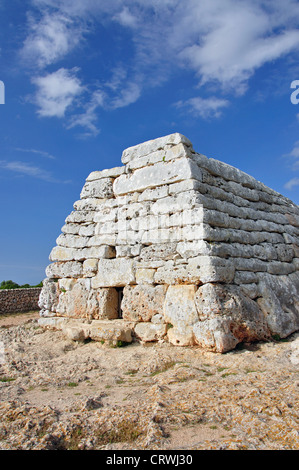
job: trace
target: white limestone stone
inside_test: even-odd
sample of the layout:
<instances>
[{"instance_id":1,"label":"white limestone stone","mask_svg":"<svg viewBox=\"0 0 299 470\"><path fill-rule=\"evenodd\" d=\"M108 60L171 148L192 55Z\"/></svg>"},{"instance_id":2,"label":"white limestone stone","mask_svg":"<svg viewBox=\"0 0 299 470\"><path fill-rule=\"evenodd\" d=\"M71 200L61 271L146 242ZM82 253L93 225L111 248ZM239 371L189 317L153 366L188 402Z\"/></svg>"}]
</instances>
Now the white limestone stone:
<instances>
[{"instance_id":1,"label":"white limestone stone","mask_svg":"<svg viewBox=\"0 0 299 470\"><path fill-rule=\"evenodd\" d=\"M142 191L148 188L152 188L163 185L184 180L185 179L194 178L200 180L201 178L201 172L197 165L192 160L184 158L183 158L169 162L159 162L155 165L141 168L128 175L121 175L120 177L116 178L113 184L113 189L116 196L125 194L136 191Z\"/></svg>"},{"instance_id":2,"label":"white limestone stone","mask_svg":"<svg viewBox=\"0 0 299 470\"><path fill-rule=\"evenodd\" d=\"M92 181L93 181L105 178L110 178L108 177L114 178L119 176L125 172L125 167L123 166L121 167L115 167L110 169L106 169L99 171L94 171L90 173L86 180L87 182Z\"/></svg>"},{"instance_id":3,"label":"white limestone stone","mask_svg":"<svg viewBox=\"0 0 299 470\"><path fill-rule=\"evenodd\" d=\"M113 196L113 189L112 185L113 183L113 179L111 178L104 178L99 180L86 182L81 192L80 197L81 199L88 198L108 198Z\"/></svg>"},{"instance_id":4,"label":"white limestone stone","mask_svg":"<svg viewBox=\"0 0 299 470\"><path fill-rule=\"evenodd\" d=\"M98 267L98 259L94 258L90 258L92 259L88 259L83 262L83 276L86 277L91 277L95 275L97 271Z\"/></svg>"},{"instance_id":5,"label":"white limestone stone","mask_svg":"<svg viewBox=\"0 0 299 470\"><path fill-rule=\"evenodd\" d=\"M83 266L82 268L82 263L73 261L69 261L65 262L51 263L46 269L46 276L49 278L66 278L64 277L76 278L80 277L82 274Z\"/></svg>"},{"instance_id":6,"label":"white limestone stone","mask_svg":"<svg viewBox=\"0 0 299 470\"><path fill-rule=\"evenodd\" d=\"M167 327L165 324L161 324L146 322L142 322L144 323L138 323L135 327L134 329L136 337L143 342L152 342L157 341L161 339L166 335L167 331Z\"/></svg>"},{"instance_id":7,"label":"white limestone stone","mask_svg":"<svg viewBox=\"0 0 299 470\"><path fill-rule=\"evenodd\" d=\"M132 259L114 258L116 259L100 259L98 265L98 272L96 276L91 279L91 284L93 289L96 289L100 287L116 287L125 286L129 284L133 284L135 280L134 264Z\"/></svg>"},{"instance_id":8,"label":"white limestone stone","mask_svg":"<svg viewBox=\"0 0 299 470\"><path fill-rule=\"evenodd\" d=\"M148 155L161 149L165 149L168 146L173 146L182 143L189 147L193 147L191 143L183 134L175 133L170 135L156 139L147 141L145 142L128 148L123 151L121 160L123 164L125 164L137 158Z\"/></svg>"},{"instance_id":9,"label":"white limestone stone","mask_svg":"<svg viewBox=\"0 0 299 470\"><path fill-rule=\"evenodd\" d=\"M173 286L169 286L166 295L164 307L164 320L169 323L167 332L169 341L173 344L183 346L195 344L194 343L193 325L198 321L198 314L196 310L194 300L197 287L193 285L177 285Z\"/></svg>"}]
</instances>

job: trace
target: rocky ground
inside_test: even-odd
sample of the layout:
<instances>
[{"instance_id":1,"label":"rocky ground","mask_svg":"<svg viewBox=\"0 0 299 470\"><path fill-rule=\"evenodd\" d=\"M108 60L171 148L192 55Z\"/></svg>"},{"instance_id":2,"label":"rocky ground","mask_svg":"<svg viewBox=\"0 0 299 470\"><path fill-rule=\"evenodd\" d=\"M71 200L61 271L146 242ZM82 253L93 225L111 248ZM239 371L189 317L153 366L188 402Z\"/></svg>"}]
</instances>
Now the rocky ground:
<instances>
[{"instance_id":1,"label":"rocky ground","mask_svg":"<svg viewBox=\"0 0 299 470\"><path fill-rule=\"evenodd\" d=\"M38 326L36 311L28 314L0 317L0 449L42 450L83 449L169 449L206 450L210 449L299 450L299 334L294 334L284 341L246 345L226 354L204 352L197 348L183 348L162 344L142 345L135 343L121 348L110 348L97 342L75 343L65 338L60 331L46 330Z\"/></svg>"}]
</instances>

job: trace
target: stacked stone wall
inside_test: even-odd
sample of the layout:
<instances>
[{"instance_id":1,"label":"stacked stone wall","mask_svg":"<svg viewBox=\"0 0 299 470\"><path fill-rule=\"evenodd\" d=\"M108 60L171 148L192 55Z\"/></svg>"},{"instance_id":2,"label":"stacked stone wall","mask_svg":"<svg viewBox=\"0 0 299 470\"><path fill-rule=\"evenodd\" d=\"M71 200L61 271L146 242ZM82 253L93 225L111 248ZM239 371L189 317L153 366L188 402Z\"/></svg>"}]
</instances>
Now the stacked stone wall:
<instances>
[{"instance_id":1,"label":"stacked stone wall","mask_svg":"<svg viewBox=\"0 0 299 470\"><path fill-rule=\"evenodd\" d=\"M73 211L67 218L50 256L51 264L46 268L47 279L40 299L41 315L45 318L54 317L77 318L92 320L116 320L122 314L124 322L132 322L134 335L142 341L168 341L180 345L196 345L222 352L231 349L239 342L269 339L273 335L286 336L299 328L299 208L289 200L238 169L195 152L190 141L180 134L174 134L124 150L122 157L122 167L92 172L88 177ZM119 306L119 289L122 289L122 300Z\"/></svg>"},{"instance_id":2,"label":"stacked stone wall","mask_svg":"<svg viewBox=\"0 0 299 470\"><path fill-rule=\"evenodd\" d=\"M38 302L39 298L42 288L22 288L18 289L4 289L0 290L0 314L12 313L19 312L26 312L30 311L39 310Z\"/></svg>"}]
</instances>

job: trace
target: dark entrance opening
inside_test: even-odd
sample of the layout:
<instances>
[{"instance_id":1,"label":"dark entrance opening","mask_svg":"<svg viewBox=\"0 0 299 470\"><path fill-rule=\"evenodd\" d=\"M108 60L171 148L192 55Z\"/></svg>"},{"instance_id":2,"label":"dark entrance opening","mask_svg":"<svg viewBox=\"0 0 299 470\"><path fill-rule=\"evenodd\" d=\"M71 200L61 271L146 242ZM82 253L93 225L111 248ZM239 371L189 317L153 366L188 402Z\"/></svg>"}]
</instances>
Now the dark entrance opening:
<instances>
[{"instance_id":1,"label":"dark entrance opening","mask_svg":"<svg viewBox=\"0 0 299 470\"><path fill-rule=\"evenodd\" d=\"M121 304L123 296L123 287L117 287L116 289L118 293L118 318L121 319L123 318L121 306Z\"/></svg>"}]
</instances>

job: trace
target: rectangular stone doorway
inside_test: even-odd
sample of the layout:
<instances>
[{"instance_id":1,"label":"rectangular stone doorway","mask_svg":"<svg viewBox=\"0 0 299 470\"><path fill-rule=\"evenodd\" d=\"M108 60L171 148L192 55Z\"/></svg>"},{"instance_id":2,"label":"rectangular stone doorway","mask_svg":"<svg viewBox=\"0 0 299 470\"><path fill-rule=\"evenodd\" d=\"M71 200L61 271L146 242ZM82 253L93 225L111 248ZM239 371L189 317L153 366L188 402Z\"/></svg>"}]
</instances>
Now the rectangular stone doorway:
<instances>
[{"instance_id":1,"label":"rectangular stone doorway","mask_svg":"<svg viewBox=\"0 0 299 470\"><path fill-rule=\"evenodd\" d=\"M123 317L121 306L121 304L123 297L123 287L117 287L116 289L118 293L118 319L122 319Z\"/></svg>"}]
</instances>

